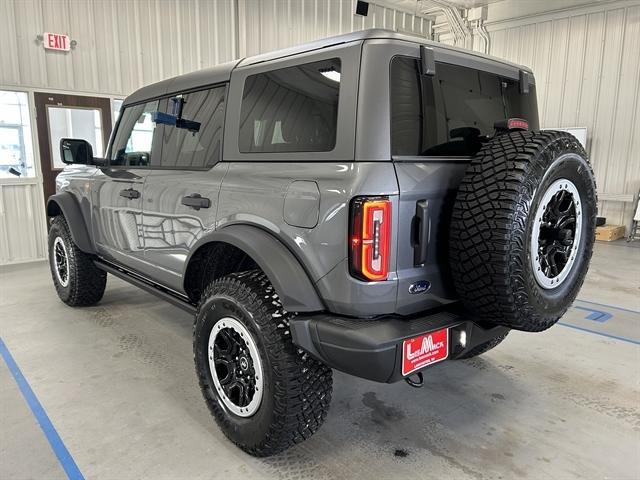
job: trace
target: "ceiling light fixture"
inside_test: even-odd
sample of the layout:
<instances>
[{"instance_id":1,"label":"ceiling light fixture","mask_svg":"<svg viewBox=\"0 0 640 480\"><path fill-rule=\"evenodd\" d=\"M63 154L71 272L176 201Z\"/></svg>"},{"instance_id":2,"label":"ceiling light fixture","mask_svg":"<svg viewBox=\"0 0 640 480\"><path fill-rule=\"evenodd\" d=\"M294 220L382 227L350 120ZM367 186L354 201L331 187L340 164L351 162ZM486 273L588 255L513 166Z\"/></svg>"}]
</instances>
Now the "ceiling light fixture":
<instances>
[{"instance_id":1,"label":"ceiling light fixture","mask_svg":"<svg viewBox=\"0 0 640 480\"><path fill-rule=\"evenodd\" d=\"M320 73L327 78L331 80L339 83L341 78L341 74L333 68L329 68L329 69L320 70Z\"/></svg>"}]
</instances>

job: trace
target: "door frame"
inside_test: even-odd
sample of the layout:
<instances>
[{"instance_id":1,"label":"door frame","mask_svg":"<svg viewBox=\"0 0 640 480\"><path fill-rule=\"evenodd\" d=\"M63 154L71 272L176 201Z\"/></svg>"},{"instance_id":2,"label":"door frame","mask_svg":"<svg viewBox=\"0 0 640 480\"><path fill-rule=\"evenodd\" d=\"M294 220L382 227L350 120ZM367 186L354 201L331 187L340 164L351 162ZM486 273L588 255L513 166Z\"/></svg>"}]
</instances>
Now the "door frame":
<instances>
[{"instance_id":1,"label":"door frame","mask_svg":"<svg viewBox=\"0 0 640 480\"><path fill-rule=\"evenodd\" d=\"M104 149L106 149L113 126L111 112L113 103L109 97L95 96L86 96L38 91L33 91L34 109L36 117L37 138L39 149L39 159L45 205L49 196L55 194L55 179L61 170L53 167L53 159L56 153L52 149L49 134L49 123L48 106L67 108L92 109L99 109L101 112L102 132Z\"/></svg>"}]
</instances>

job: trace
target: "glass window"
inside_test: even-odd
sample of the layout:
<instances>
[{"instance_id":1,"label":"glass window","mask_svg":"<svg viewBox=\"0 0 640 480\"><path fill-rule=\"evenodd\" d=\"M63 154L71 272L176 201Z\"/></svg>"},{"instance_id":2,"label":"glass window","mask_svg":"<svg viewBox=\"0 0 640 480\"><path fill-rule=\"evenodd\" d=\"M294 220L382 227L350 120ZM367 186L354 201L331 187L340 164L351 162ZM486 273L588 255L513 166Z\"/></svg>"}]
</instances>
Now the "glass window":
<instances>
[{"instance_id":1,"label":"glass window","mask_svg":"<svg viewBox=\"0 0 640 480\"><path fill-rule=\"evenodd\" d=\"M394 57L391 67L391 96L392 114L391 122L392 154L397 155L454 156L466 156L475 155L487 137L494 135L494 123L505 118L516 117L528 120L531 129L538 129L538 118L535 87L531 85L529 94L520 94L518 81L500 77L490 73L438 62L435 77L420 76L417 59L406 57Z\"/></svg>"},{"instance_id":2,"label":"glass window","mask_svg":"<svg viewBox=\"0 0 640 480\"><path fill-rule=\"evenodd\" d=\"M221 152L222 133L224 121L224 104L226 87L216 87L216 88L184 94L170 99L168 103L169 112L182 111L175 124L168 124L164 125L161 167L192 168L199 169L211 167L220 160Z\"/></svg>"},{"instance_id":3,"label":"glass window","mask_svg":"<svg viewBox=\"0 0 640 480\"><path fill-rule=\"evenodd\" d=\"M149 166L151 162L153 138L156 126L151 114L158 111L159 101L155 100L144 104L136 105L125 108L112 144L110 164L118 166L135 166L140 167Z\"/></svg>"},{"instance_id":4,"label":"glass window","mask_svg":"<svg viewBox=\"0 0 640 480\"><path fill-rule=\"evenodd\" d=\"M245 153L304 152L318 152L334 150L336 140L338 104L340 86L341 64L339 59L335 58L249 76L246 81L242 101L239 140L239 151Z\"/></svg>"},{"instance_id":5,"label":"glass window","mask_svg":"<svg viewBox=\"0 0 640 480\"><path fill-rule=\"evenodd\" d=\"M35 177L34 159L31 128L27 93L23 92L8 91L0 90L0 178Z\"/></svg>"},{"instance_id":6,"label":"glass window","mask_svg":"<svg viewBox=\"0 0 640 480\"><path fill-rule=\"evenodd\" d=\"M63 138L72 138L83 139L92 145L93 153L95 157L103 157L103 139L101 111L97 109L66 107L47 106L48 123L50 144L50 149L53 169L63 169L65 166L60 157L60 140Z\"/></svg>"},{"instance_id":7,"label":"glass window","mask_svg":"<svg viewBox=\"0 0 640 480\"><path fill-rule=\"evenodd\" d=\"M116 124L120 114L124 100L120 99L113 99L112 102L112 123L114 127Z\"/></svg>"}]
</instances>

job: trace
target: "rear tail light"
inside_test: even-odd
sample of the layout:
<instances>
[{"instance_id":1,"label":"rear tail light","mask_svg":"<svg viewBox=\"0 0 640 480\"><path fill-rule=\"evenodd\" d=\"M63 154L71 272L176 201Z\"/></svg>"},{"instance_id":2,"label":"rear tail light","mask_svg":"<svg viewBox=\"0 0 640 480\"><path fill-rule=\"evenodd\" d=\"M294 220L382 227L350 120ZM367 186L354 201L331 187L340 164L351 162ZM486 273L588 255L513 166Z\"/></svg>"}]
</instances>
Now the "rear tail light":
<instances>
[{"instance_id":1,"label":"rear tail light","mask_svg":"<svg viewBox=\"0 0 640 480\"><path fill-rule=\"evenodd\" d=\"M351 207L350 246L350 267L352 275L365 281L381 281L387 279L389 271L389 264L391 233L391 202L388 197L359 197L353 200Z\"/></svg>"}]
</instances>

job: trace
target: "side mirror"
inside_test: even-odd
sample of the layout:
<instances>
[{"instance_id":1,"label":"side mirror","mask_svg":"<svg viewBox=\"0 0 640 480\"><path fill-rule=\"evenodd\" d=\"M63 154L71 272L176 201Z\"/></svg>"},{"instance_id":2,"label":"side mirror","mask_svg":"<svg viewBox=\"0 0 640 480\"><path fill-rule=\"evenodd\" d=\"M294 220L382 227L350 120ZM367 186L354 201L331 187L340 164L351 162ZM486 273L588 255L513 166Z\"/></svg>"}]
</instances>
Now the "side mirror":
<instances>
[{"instance_id":1,"label":"side mirror","mask_svg":"<svg viewBox=\"0 0 640 480\"><path fill-rule=\"evenodd\" d=\"M66 164L78 164L89 165L93 164L93 152L91 144L84 140L79 139L64 138L60 140L60 153L62 162Z\"/></svg>"}]
</instances>

